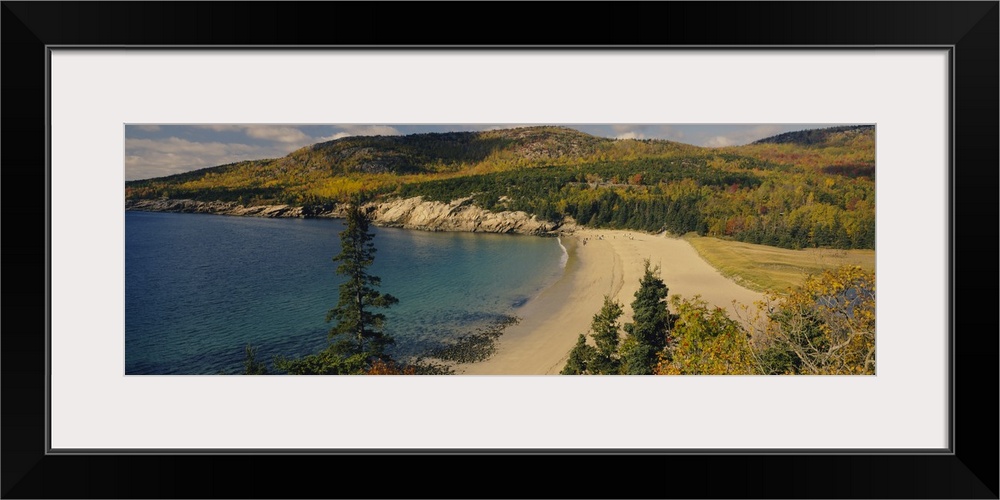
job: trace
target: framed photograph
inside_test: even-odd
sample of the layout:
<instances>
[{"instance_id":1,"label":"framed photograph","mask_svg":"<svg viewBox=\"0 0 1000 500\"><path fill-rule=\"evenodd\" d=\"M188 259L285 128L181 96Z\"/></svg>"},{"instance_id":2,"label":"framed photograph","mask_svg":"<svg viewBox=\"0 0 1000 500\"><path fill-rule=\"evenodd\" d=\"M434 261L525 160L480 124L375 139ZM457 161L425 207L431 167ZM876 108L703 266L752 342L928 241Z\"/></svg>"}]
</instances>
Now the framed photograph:
<instances>
[{"instance_id":1,"label":"framed photograph","mask_svg":"<svg viewBox=\"0 0 1000 500\"><path fill-rule=\"evenodd\" d=\"M513 45L439 24L417 28L406 21L444 8L403 4L115 4L5 2L3 9L5 86L3 166L8 167L8 221L26 228L3 247L9 263L31 259L46 271L37 288L5 296L9 321L3 340L3 496L14 498L40 496L299 497L298 486L239 468L329 467L380 485L388 467L397 479L378 491L348 486L338 496L462 495L444 479L430 484L414 464L437 465L490 484L489 496L525 496L524 485L499 481L477 456L487 455L506 467L606 466L614 477L642 468L658 475L652 484L637 486L538 476L545 489L526 496L887 497L997 498L997 445L996 422L996 335L996 323L969 307L996 288L974 285L992 261L997 197L997 2L901 3L664 4L573 8L581 23L622 15L615 47L587 35L569 45ZM836 226L802 232L765 229L768 221L788 221L778 205L754 204L752 217L684 218L681 204L661 207L673 223L655 229L723 236L776 246L864 247L877 287L872 344L847 371L787 364L764 375L758 363L730 376L709 376L662 357L648 369L667 376L565 377L538 374L605 372L567 361L566 344L590 324L565 298L593 306L578 282L531 302L562 254L603 256L652 251L629 230L646 228L659 196L676 201L683 186L630 170L584 171L583 160L628 155L674 161L705 179L727 173L714 206L731 202L760 180L725 158L754 158L754 171L803 161L793 146L765 149L807 129L837 135L838 160L814 167L852 181L850 194L819 175L770 176L768 182L830 182L808 196L829 196ZM205 229L197 242L134 229L179 220L168 211L308 210L307 224L332 214L356 222L346 206L325 206L331 198L389 185L410 174L413 199L468 197L495 209L534 215L485 223L535 234L583 217L621 231L561 233L556 246L495 250L496 258L522 255L521 273L461 286L445 319L419 317L425 330L439 330L488 307L472 303L512 279L494 315L465 323L480 333L429 352L468 371L465 376L216 376L276 369L254 361L256 350L240 332L283 317L262 305L238 272L276 284L307 243L252 249L266 264L246 265L236 249L254 247L252 226ZM504 178L506 156L430 160L418 171L392 170L401 154L378 141L415 141L431 132L461 141L537 133L563 144L598 144L543 176ZM219 175L254 177L258 167L289 172L298 146L317 155L348 155L361 172L347 181L295 185L307 170L171 209L220 185ZM460 364L495 348L488 325L526 302L525 323L510 330L513 340L529 338L546 317L573 319L558 344L514 343L491 364ZM382 333L360 329L356 337L362 372L395 374L439 365L397 365L392 356L439 340L407 331L396 339L399 351L382 351ZM173 290L150 264L179 252L151 252L172 245L187 251L217 246L224 252L184 253L198 275L218 276L186 291ZM529 206L482 186L512 184L545 192L550 177L573 171L560 199ZM460 257L434 258L471 242L391 240L387 244L426 250L427 283ZM666 142L716 150L718 162L705 165L657 150ZM571 205L597 186L628 200L584 213ZM288 373L316 368L305 343L281 343L296 358L279 366ZM634 348L609 355L621 374L645 373ZM711 257L704 276L669 275L683 292L709 290ZM374 200L369 217L407 227L397 208ZM321 373L351 373L351 351ZM522 20L512 11L496 15L528 29L545 18ZM475 189L447 183L466 174L485 180ZM177 163L224 170L169 171ZM291 288L313 286L301 275L285 280ZM350 318L350 300L330 314ZM373 297L374 304L396 305L396 297ZM657 251L684 259L681 247ZM181 181L146 181L174 173ZM762 138L759 150L737 149ZM740 228L763 220L760 232ZM295 311L295 295L280 307ZM864 317L857 305L845 317Z\"/></svg>"}]
</instances>

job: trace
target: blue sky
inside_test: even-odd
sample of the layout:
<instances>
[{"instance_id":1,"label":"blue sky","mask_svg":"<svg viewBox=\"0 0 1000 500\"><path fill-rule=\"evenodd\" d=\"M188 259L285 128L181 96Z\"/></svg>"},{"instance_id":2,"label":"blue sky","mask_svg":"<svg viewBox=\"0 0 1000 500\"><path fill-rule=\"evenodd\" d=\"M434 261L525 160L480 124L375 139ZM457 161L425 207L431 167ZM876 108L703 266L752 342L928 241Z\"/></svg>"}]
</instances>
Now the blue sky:
<instances>
[{"instance_id":1,"label":"blue sky","mask_svg":"<svg viewBox=\"0 0 1000 500\"><path fill-rule=\"evenodd\" d=\"M161 125L125 124L124 167L126 180L153 178L244 160L281 157L303 146L355 135L405 135L417 133L482 130L523 126L530 124L404 125L278 125L273 124ZM762 138L789 131L828 127L838 124L606 124L571 125L557 124L577 129L596 136L623 139L664 139L701 146L716 147L746 144Z\"/></svg>"}]
</instances>

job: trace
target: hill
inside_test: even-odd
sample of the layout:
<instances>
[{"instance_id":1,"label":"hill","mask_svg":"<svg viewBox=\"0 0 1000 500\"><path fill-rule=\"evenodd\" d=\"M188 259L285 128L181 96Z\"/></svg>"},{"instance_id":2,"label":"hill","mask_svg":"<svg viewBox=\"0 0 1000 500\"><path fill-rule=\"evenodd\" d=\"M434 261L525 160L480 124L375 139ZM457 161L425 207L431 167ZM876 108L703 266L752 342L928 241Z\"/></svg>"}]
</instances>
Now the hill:
<instances>
[{"instance_id":1,"label":"hill","mask_svg":"<svg viewBox=\"0 0 1000 500\"><path fill-rule=\"evenodd\" d=\"M756 141L748 145L732 148L738 153L781 164L791 164L807 169L811 169L830 174L851 177L863 177L874 180L875 172L875 125L856 125L788 132Z\"/></svg>"},{"instance_id":2,"label":"hill","mask_svg":"<svg viewBox=\"0 0 1000 500\"><path fill-rule=\"evenodd\" d=\"M337 204L360 192L380 200L421 198L429 202L455 203L493 212L524 212L556 227L568 221L589 226L683 234L689 232L789 248L813 247L874 248L874 127L866 126L795 132L736 147L705 148L661 140L616 140L592 136L570 128L543 126L475 132L430 133L401 136L347 137L302 148L281 158L239 162L161 178L126 182L125 200L185 199L253 206L282 204L303 208L299 211L250 211L246 213L290 213L311 216L334 213Z\"/></svg>"},{"instance_id":3,"label":"hill","mask_svg":"<svg viewBox=\"0 0 1000 500\"><path fill-rule=\"evenodd\" d=\"M612 140L595 137L572 129L557 127L528 127L522 128L475 132L430 133L401 136L356 136L320 143L295 151L288 156L286 161L316 168L332 168L335 173L426 173L456 171L464 166L476 164L495 158L505 157L526 160L550 160L563 157L582 157L594 154L599 148L609 146Z\"/></svg>"},{"instance_id":4,"label":"hill","mask_svg":"<svg viewBox=\"0 0 1000 500\"><path fill-rule=\"evenodd\" d=\"M235 201L251 204L279 201L295 204L307 204L341 199L360 189L378 193L393 189L403 183L460 175L477 174L609 158L668 155L701 151L698 147L667 141L620 141L597 137L565 127L541 126L474 132L429 133L400 136L352 136L304 147L281 158L238 162L160 178L126 182L126 199L174 198L183 197L204 201Z\"/></svg>"},{"instance_id":5,"label":"hill","mask_svg":"<svg viewBox=\"0 0 1000 500\"><path fill-rule=\"evenodd\" d=\"M834 146L848 143L858 136L865 136L875 131L874 125L853 125L787 132L755 141L751 144L796 144L806 146Z\"/></svg>"}]
</instances>

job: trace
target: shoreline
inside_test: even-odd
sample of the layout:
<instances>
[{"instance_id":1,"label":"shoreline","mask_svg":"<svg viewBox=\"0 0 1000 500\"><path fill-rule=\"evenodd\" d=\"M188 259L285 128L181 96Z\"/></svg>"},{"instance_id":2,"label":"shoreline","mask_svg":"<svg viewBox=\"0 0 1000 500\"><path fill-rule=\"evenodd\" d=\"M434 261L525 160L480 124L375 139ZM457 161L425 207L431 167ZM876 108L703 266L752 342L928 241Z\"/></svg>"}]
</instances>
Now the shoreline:
<instances>
[{"instance_id":1,"label":"shoreline","mask_svg":"<svg viewBox=\"0 0 1000 500\"><path fill-rule=\"evenodd\" d=\"M555 236L558 232L575 229L575 222L568 220L557 222L547 221L521 211L491 211L482 209L472 203L471 196L449 202L425 201L421 196L409 198L397 198L370 202L364 205L372 211L372 224L379 227L389 227L439 232L471 232ZM344 218L343 206L335 204L319 207L314 206L306 207L283 204L246 206L233 202L212 201L206 202L187 199L125 200L125 211L175 213L190 213L263 218Z\"/></svg>"},{"instance_id":2,"label":"shoreline","mask_svg":"<svg viewBox=\"0 0 1000 500\"><path fill-rule=\"evenodd\" d=\"M605 294L610 296L623 305L622 325L632 319L631 303L644 271L643 260L648 258L652 266L660 265L660 274L671 296L678 295L688 298L698 295L709 304L722 308L735 318L734 300L739 304L750 305L763 298L763 294L741 286L710 265L686 239L665 234L651 234L628 230L589 229L569 224L559 230L538 232L502 231L506 233L558 238L566 260L561 276L513 313L520 321L505 328L497 340L496 353L486 360L467 363L448 363L458 374L481 375L538 375L559 373L579 335L588 332L593 317L602 307ZM288 212L288 206L271 206L254 214L204 210L212 205L197 203L199 210L187 213L260 217L294 218ZM413 230L464 232L502 233L498 231L402 227ZM374 223L381 227L400 227L399 225ZM337 218L330 213L314 218ZM144 210L140 208L132 210L172 212L176 210Z\"/></svg>"},{"instance_id":3,"label":"shoreline","mask_svg":"<svg viewBox=\"0 0 1000 500\"><path fill-rule=\"evenodd\" d=\"M561 234L561 241L567 249L567 262L562 276L519 310L520 322L507 328L500 338L497 352L487 360L454 366L457 374L476 375L531 375L558 374L565 364L568 354L580 334L588 332L593 317L601 308L606 293L623 305L622 325L632 320L631 303L644 270L643 261L648 257L652 266L660 266L660 274L668 288L670 296L679 295L689 299L697 294L708 303L722 308L734 317L737 310L732 301L747 305L763 298L763 294L737 285L705 261L686 240L662 234L656 235L625 230L579 229Z\"/></svg>"}]
</instances>

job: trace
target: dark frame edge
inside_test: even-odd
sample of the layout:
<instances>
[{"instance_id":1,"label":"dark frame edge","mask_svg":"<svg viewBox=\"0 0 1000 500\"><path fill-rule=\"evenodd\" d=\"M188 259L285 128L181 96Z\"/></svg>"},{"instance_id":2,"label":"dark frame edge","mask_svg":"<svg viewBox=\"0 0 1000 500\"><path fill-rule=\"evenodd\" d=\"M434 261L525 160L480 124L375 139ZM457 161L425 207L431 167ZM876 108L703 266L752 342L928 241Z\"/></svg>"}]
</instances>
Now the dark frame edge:
<instances>
[{"instance_id":1,"label":"dark frame edge","mask_svg":"<svg viewBox=\"0 0 1000 500\"><path fill-rule=\"evenodd\" d=\"M7 180L3 204L8 237L2 251L4 259L28 270L43 270L46 284L49 277L46 254L49 232L45 222L47 208L35 206L42 200L49 201L43 186L47 183L44 132L48 112L41 109L45 98L44 85L47 77L44 62L44 47L34 31L4 3L0 8L3 42L1 46L3 70L7 70L2 89L2 95L7 105L0 110L3 118L3 138L8 145L0 153ZM30 492L38 483L30 480L26 481L43 463L46 449L47 395L46 359L47 335L33 336L29 324L42 324L49 331L45 315L46 287L41 280L25 280L21 278L3 294L5 312L2 356L2 443L3 459L0 471L0 490L5 498L25 487Z\"/></svg>"},{"instance_id":2,"label":"dark frame edge","mask_svg":"<svg viewBox=\"0 0 1000 500\"><path fill-rule=\"evenodd\" d=\"M45 47L45 118L46 122L45 133L45 201L47 209L45 211L45 245L47 258L45 264L45 408L45 440L44 444L45 454L53 453L52 443L51 410L51 396L52 392L51 375L51 329L52 325L51 264L51 212L48 208L52 205L51 186L51 164L52 154L51 125L51 67L52 51L49 47Z\"/></svg>"},{"instance_id":3,"label":"dark frame edge","mask_svg":"<svg viewBox=\"0 0 1000 500\"><path fill-rule=\"evenodd\" d=\"M947 320L948 338L947 343L949 366L947 371L948 403L948 449L951 454L955 455L955 431L956 427L955 394L955 335L956 331L955 304L955 204L956 200L955 191L955 143L956 139L955 126L955 111L956 107L955 96L956 77L955 72L955 48L953 45L948 51L948 101L951 111L948 115L948 134L949 140L947 156L948 160L948 184L947 188L948 196L947 204L948 210L947 218L948 224L948 245L946 251L947 270L948 274L947 285L948 316Z\"/></svg>"},{"instance_id":4,"label":"dark frame edge","mask_svg":"<svg viewBox=\"0 0 1000 500\"><path fill-rule=\"evenodd\" d=\"M965 256L978 256L973 247L981 247L984 241L998 242L997 225L988 229L977 226L974 233L968 229L982 214L991 213L996 217L999 155L998 151L1000 95L1000 47L1000 1L968 3L988 7L969 29L959 34L953 53L953 110L950 117L953 129L951 184L950 270L952 332L949 345L957 357L961 353L968 361L951 369L952 432L957 466L969 472L977 482L978 494L985 498L1000 498L1000 459L997 452L998 428L994 426L972 428L969 424L959 429L958 423L974 421L997 422L1000 417L996 399L981 398L983 385L992 388L991 394L996 395L997 368L995 355L990 364L968 362L981 359L981 350L997 353L997 335L984 342L980 339L960 341L956 332L963 327L968 333L977 330L997 331L997 318L978 318L974 309L966 306L967 314L959 317L956 308L967 304L973 294L997 297L996 286L988 289L971 279L959 281L958 271L973 266L969 260L959 261L960 247L965 249ZM959 235L957 226L962 224L967 230ZM963 283L964 294L959 293L958 283ZM989 255L996 255L996 246L992 246Z\"/></svg>"},{"instance_id":5,"label":"dark frame edge","mask_svg":"<svg viewBox=\"0 0 1000 500\"><path fill-rule=\"evenodd\" d=\"M965 401L960 397L956 402L955 393L957 388L955 381L968 380L967 375L957 375L954 366L950 373L949 386L951 390L949 400L952 409L950 419L948 457L937 456L938 472L945 471L954 475L955 482L962 482L962 486L956 486L954 491L960 497L975 497L996 498L996 459L995 448L986 448L986 451L993 451L993 462L975 464L972 460L980 458L975 454L965 452L974 446L968 446L973 438L958 431L956 427L958 413L956 404ZM963 96L963 92L958 92L964 81L958 77L967 63L957 64L956 58L960 62L966 47L962 45L967 39L963 37L952 49L949 61L951 72L951 92L952 112L949 117L952 142L949 153L951 163L949 175L949 188L950 198L949 203L951 210L949 217L951 224L948 231L951 242L949 249L949 266L951 273L948 281L951 288L948 295L952 313L949 317L949 326L952 330L949 342L950 353L967 352L961 350L962 344L954 344L954 330L957 329L956 320L953 312L957 294L955 274L957 263L955 259L957 243L955 225L959 219L958 215L967 213L967 209L973 208L979 205L967 205L958 210L958 205L960 201L956 195L958 186L968 187L969 182L963 182L957 175L955 166L958 162L958 158L966 158L962 143L954 142L961 136L960 123L956 123L955 115L959 115L957 107ZM3 497L7 497L12 493L16 496L30 495L34 491L41 491L41 485L37 484L40 479L40 474L45 476L44 468L50 473L58 471L65 471L65 465L56 466L53 460L62 459L64 464L73 457L46 457L50 454L64 454L59 450L52 450L51 445L51 437L48 418L46 418L45 427L45 441L37 448L40 453L37 457L33 456L28 467L28 477L24 476L12 477L8 474L8 466L4 466ZM993 6L990 10L972 30L989 29L982 27L990 23L994 30L997 23L997 2L991 2ZM46 279L45 300L46 328L48 331L50 318L50 298L48 287L48 280L51 274L48 259L45 263ZM985 181L976 193L986 192L986 188L996 188L996 172L994 171L988 176L981 176L976 179ZM45 209L45 248L49 248L51 235L49 231L51 222L49 212ZM55 46L44 44L45 40L41 40L46 51L45 74L45 82L50 77L49 68L51 53L50 47ZM981 59L987 64L993 64L995 73L996 57L996 39L993 38L993 47L989 50L992 57L988 56ZM4 412L5 416L4 430L8 432L6 437L11 437L7 415L10 410L10 402L13 398L9 395L3 399L8 405ZM150 490L134 486L126 496L147 496ZM50 203L49 178L49 171L46 167L44 171L44 180L46 188L46 204ZM51 144L47 126L45 132L46 164L48 164ZM992 412L987 415L992 417L996 415L996 406L994 400L992 408L982 403L977 406L972 404L972 408L983 408ZM114 470L107 467L110 463L107 459L112 457L98 457L100 463L105 465L96 468L106 472ZM980 150L979 157L988 161L996 158L995 146L991 154ZM996 102L996 80L994 79L987 90L993 90L992 104ZM48 357L48 337L45 341L45 366L47 370L51 361ZM47 119L49 111L48 90L46 87L45 92L46 98L45 113ZM996 127L995 123L988 128L987 132L993 132L993 141L996 141ZM49 417L50 409L47 399L44 408L44 416ZM4 375L10 375L10 363L4 363ZM995 376L995 370L991 372L981 369L978 373ZM10 438L4 444L4 451L10 451ZM78 494L70 496L86 496L84 490L76 490ZM6 1L4 7L6 17L10 15ZM990 446L995 447L996 439L988 440ZM185 496L179 490L176 495L168 495L180 497ZM9 107L3 114L6 119L10 111ZM188 496L207 496L203 491L202 493ZM997 323L985 323L985 325L995 327ZM51 390L48 386L48 380L46 377L46 391ZM151 464L150 460L143 460L147 466ZM869 489L869 495L862 496L876 496ZM987 473L992 464L992 475ZM202 460L198 463L216 463ZM5 462L14 457L7 455ZM26 29L31 30L28 25L22 24ZM4 361L8 361L8 356L4 355ZM155 457L140 457L146 459L151 459ZM520 451L515 451L511 454L518 454ZM979 484L972 484L974 479ZM7 135L6 127L3 135ZM24 478L25 482L17 482ZM5 42L8 36L4 34ZM977 451L982 451L981 445ZM9 155L3 154L5 159ZM943 495L930 495L943 497ZM224 455L230 455L226 451ZM76 453L64 453L70 455ZM996 196L995 192L990 195ZM7 254L6 248L3 253ZM995 288L992 293L996 293ZM995 161L992 165L996 165Z\"/></svg>"}]
</instances>

